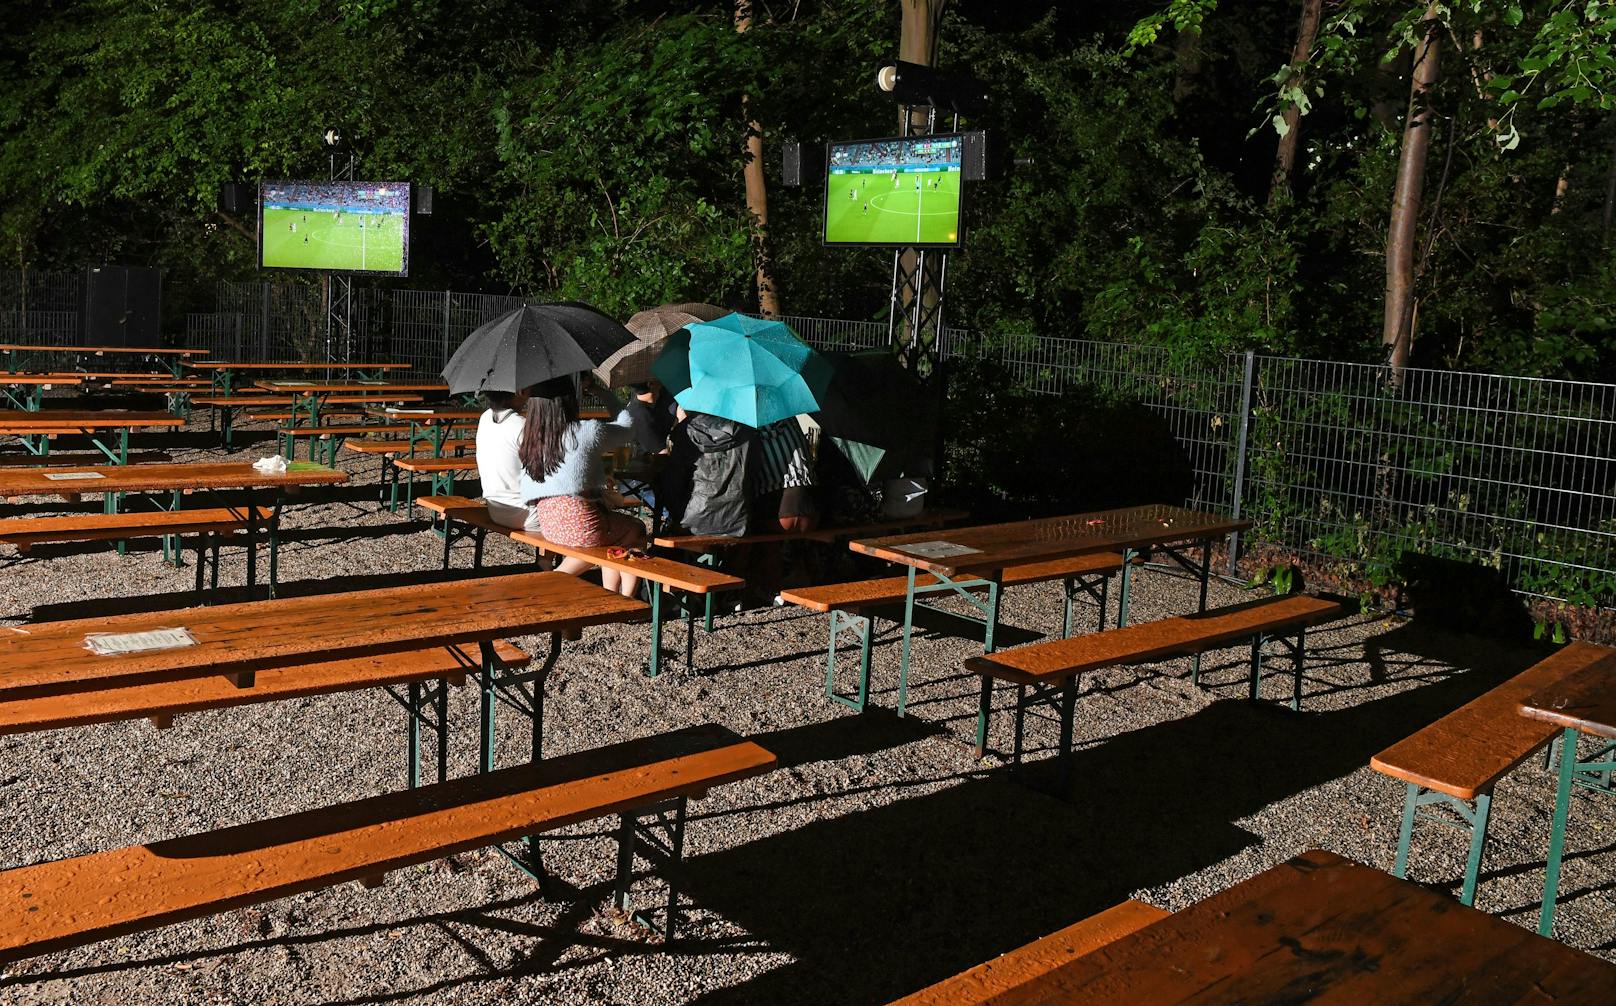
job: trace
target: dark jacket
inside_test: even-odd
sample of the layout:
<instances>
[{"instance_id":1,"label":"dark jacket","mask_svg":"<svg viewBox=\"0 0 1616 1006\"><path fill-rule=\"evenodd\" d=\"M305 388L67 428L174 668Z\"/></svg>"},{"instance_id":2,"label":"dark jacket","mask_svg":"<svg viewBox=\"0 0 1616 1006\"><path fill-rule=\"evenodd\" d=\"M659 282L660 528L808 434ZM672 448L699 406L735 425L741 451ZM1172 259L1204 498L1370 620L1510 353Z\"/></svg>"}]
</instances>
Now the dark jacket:
<instances>
[{"instance_id":1,"label":"dark jacket","mask_svg":"<svg viewBox=\"0 0 1616 1006\"><path fill-rule=\"evenodd\" d=\"M665 390L661 390L652 403L643 402L637 397L631 397L625 407L635 419L636 443L640 450L647 454L657 454L667 446L667 440L675 423L674 400Z\"/></svg>"},{"instance_id":2,"label":"dark jacket","mask_svg":"<svg viewBox=\"0 0 1616 1006\"><path fill-rule=\"evenodd\" d=\"M694 412L672 430L669 462L664 471L657 496L668 508L670 521L690 533L738 537L746 533L749 521L746 475L747 445L757 436L755 430L737 422Z\"/></svg>"}]
</instances>

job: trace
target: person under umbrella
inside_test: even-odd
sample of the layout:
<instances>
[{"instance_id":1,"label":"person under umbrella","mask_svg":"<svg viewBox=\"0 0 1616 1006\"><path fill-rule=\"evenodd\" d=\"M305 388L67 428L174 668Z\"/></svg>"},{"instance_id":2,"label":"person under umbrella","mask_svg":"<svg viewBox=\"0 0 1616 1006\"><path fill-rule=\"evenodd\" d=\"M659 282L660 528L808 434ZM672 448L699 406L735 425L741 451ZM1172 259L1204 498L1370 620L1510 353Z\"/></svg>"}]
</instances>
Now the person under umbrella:
<instances>
[{"instance_id":1,"label":"person under umbrella","mask_svg":"<svg viewBox=\"0 0 1616 1006\"><path fill-rule=\"evenodd\" d=\"M646 530L640 520L610 508L625 502L606 486L602 455L632 442L636 434L634 418L627 408L612 422L578 419L578 397L573 377L556 377L535 387L526 404L519 456L521 464L520 495L531 509L526 528L560 545L576 548L619 546L632 549L646 543ZM602 567L602 586L627 596L634 596L640 578ZM570 557L557 567L558 571L577 574L590 567L589 563Z\"/></svg>"}]
</instances>

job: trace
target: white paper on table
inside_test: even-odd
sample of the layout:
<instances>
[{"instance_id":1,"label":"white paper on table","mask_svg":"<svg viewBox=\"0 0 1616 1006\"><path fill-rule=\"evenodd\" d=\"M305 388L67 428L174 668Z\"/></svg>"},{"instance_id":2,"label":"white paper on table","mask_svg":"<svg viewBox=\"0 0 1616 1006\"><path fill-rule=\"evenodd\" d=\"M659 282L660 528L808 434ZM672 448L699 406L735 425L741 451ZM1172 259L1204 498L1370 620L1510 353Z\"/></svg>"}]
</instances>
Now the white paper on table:
<instances>
[{"instance_id":1,"label":"white paper on table","mask_svg":"<svg viewBox=\"0 0 1616 1006\"><path fill-rule=\"evenodd\" d=\"M274 381L273 384L278 387L306 387L311 386L315 383L311 381Z\"/></svg>"},{"instance_id":2,"label":"white paper on table","mask_svg":"<svg viewBox=\"0 0 1616 1006\"><path fill-rule=\"evenodd\" d=\"M432 409L423 408L419 409L411 409L392 407L387 407L385 411L391 414L419 415L430 415L434 414Z\"/></svg>"},{"instance_id":3,"label":"white paper on table","mask_svg":"<svg viewBox=\"0 0 1616 1006\"><path fill-rule=\"evenodd\" d=\"M280 455L275 455L258 460L252 464L256 471L266 474L284 474L288 468L288 460Z\"/></svg>"},{"instance_id":4,"label":"white paper on table","mask_svg":"<svg viewBox=\"0 0 1616 1006\"><path fill-rule=\"evenodd\" d=\"M125 633L92 633L85 636L85 646L97 655L117 655L180 648L197 645L197 641L185 627L163 628L141 632Z\"/></svg>"},{"instance_id":5,"label":"white paper on table","mask_svg":"<svg viewBox=\"0 0 1616 1006\"><path fill-rule=\"evenodd\" d=\"M84 480L105 478L104 473L94 472L48 472L43 475L48 480L56 481L67 480Z\"/></svg>"},{"instance_id":6,"label":"white paper on table","mask_svg":"<svg viewBox=\"0 0 1616 1006\"><path fill-rule=\"evenodd\" d=\"M386 379L361 379L356 383L367 385L385 385L389 383Z\"/></svg>"},{"instance_id":7,"label":"white paper on table","mask_svg":"<svg viewBox=\"0 0 1616 1006\"><path fill-rule=\"evenodd\" d=\"M906 544L898 547L899 551L925 558L940 559L978 553L980 550L942 540Z\"/></svg>"}]
</instances>

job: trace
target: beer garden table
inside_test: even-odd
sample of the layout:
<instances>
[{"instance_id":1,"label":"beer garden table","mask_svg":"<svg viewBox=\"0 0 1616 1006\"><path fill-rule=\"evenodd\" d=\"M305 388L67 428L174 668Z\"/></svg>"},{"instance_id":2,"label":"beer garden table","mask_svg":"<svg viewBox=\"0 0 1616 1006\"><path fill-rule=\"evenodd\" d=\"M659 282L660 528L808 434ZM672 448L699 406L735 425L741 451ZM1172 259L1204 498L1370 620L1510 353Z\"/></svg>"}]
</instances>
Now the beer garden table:
<instances>
[{"instance_id":1,"label":"beer garden table","mask_svg":"<svg viewBox=\"0 0 1616 1006\"><path fill-rule=\"evenodd\" d=\"M208 355L209 350L182 348L120 347L98 347L54 345L0 344L0 355L4 355L6 372L15 374L19 371L18 359L24 352L74 357L75 363L86 356L102 357L107 354L143 356L162 363L176 377L180 376L181 361L193 356Z\"/></svg>"},{"instance_id":2,"label":"beer garden table","mask_svg":"<svg viewBox=\"0 0 1616 1006\"><path fill-rule=\"evenodd\" d=\"M389 394L400 393L411 399L418 399L421 392L448 392L448 385L440 381L391 381L382 379L353 381L320 381L287 379L255 382L254 388L272 393L290 394L292 398L293 425L298 425L299 417L306 417L312 427L319 425L320 411L328 398L338 394L348 401L358 397L374 397L377 402L387 402Z\"/></svg>"},{"instance_id":3,"label":"beer garden table","mask_svg":"<svg viewBox=\"0 0 1616 1006\"><path fill-rule=\"evenodd\" d=\"M52 692L75 693L140 684L224 675L242 688L253 687L255 671L460 644L480 645L481 665L467 670L479 676L482 692L480 741L482 770L492 769L496 698L514 704L533 717L534 759L542 754L543 682L560 649L558 634L586 626L639 620L649 607L564 573L540 572L97 618L29 624L24 632L0 629L0 702ZM85 644L88 634L130 634L182 628L194 641L193 645L108 656L94 654ZM552 653L539 669L502 675L494 641L538 633L552 633ZM532 694L516 692L531 680Z\"/></svg>"},{"instance_id":4,"label":"beer garden table","mask_svg":"<svg viewBox=\"0 0 1616 1006\"><path fill-rule=\"evenodd\" d=\"M207 361L187 361L185 365L193 369L211 372L214 393L226 395L231 394L237 374L256 371L289 372L320 372L329 373L334 371L353 372L362 377L375 377L385 371L410 369L411 364L401 362L386 363L374 362L318 362L296 361L266 362L237 362L211 360Z\"/></svg>"},{"instance_id":5,"label":"beer garden table","mask_svg":"<svg viewBox=\"0 0 1616 1006\"><path fill-rule=\"evenodd\" d=\"M19 410L36 412L41 409L45 391L56 385L75 387L82 383L82 378L53 374L0 374L0 391L9 402Z\"/></svg>"},{"instance_id":6,"label":"beer garden table","mask_svg":"<svg viewBox=\"0 0 1616 1006\"><path fill-rule=\"evenodd\" d=\"M271 549L270 592L277 577L278 522L288 491L307 486L343 484L348 479L346 472L306 462L295 462L283 473L262 473L248 463L153 464L55 469L0 468L0 500L20 497L60 495L71 499L86 493L102 493L105 513L118 513L125 493L170 493L167 507L152 498L157 510L181 511L186 494L240 489L248 493L247 517L248 547L247 552L249 597L256 587L256 542L259 530L259 494L272 494L267 530Z\"/></svg>"},{"instance_id":7,"label":"beer garden table","mask_svg":"<svg viewBox=\"0 0 1616 1006\"><path fill-rule=\"evenodd\" d=\"M121 465L127 462L130 429L160 427L181 427L186 421L168 412L41 410L0 410L0 435L17 436L29 452L38 456L48 455L50 437L59 434L84 434L112 463ZM105 443L100 435L104 430L117 433L116 448Z\"/></svg>"},{"instance_id":8,"label":"beer garden table","mask_svg":"<svg viewBox=\"0 0 1616 1006\"><path fill-rule=\"evenodd\" d=\"M1191 906L1079 956L991 998L996 1006L1046 1005L1165 1006L1182 1003L1511 1003L1608 1004L1616 1001L1616 966L1454 901L1451 897L1323 851L1305 853Z\"/></svg>"},{"instance_id":9,"label":"beer garden table","mask_svg":"<svg viewBox=\"0 0 1616 1006\"><path fill-rule=\"evenodd\" d=\"M1611 793L1611 773L1616 770L1616 658L1606 658L1536 692L1521 702L1518 709L1523 716L1562 726L1555 810L1552 822L1538 932L1549 937L1552 932L1572 786L1578 784L1607 794ZM1578 757L1578 740L1584 734L1607 741L1587 758Z\"/></svg>"},{"instance_id":10,"label":"beer garden table","mask_svg":"<svg viewBox=\"0 0 1616 1006\"><path fill-rule=\"evenodd\" d=\"M1121 552L1123 559L1118 625L1127 623L1132 568L1137 557L1146 552L1161 552L1199 577L1199 611L1205 611L1213 540L1251 527L1252 521L1163 504L1150 504L1119 509L1000 524L959 527L849 542L851 550L908 567L897 714L905 712L914 609L919 595L949 591L962 597L984 616L986 649L991 652L1000 576L1007 567L1050 561L1103 552ZM1185 546L1202 546L1198 563L1185 555ZM916 584L919 572L931 572L936 582ZM987 601L977 599L971 591L986 587Z\"/></svg>"}]
</instances>

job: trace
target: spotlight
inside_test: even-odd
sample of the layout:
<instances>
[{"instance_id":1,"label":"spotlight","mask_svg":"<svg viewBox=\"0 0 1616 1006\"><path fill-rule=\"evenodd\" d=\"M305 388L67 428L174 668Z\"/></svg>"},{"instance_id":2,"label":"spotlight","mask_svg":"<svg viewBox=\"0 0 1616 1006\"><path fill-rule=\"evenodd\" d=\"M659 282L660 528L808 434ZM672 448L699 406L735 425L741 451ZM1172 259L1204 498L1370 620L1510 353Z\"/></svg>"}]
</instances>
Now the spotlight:
<instances>
[{"instance_id":1,"label":"spotlight","mask_svg":"<svg viewBox=\"0 0 1616 1006\"><path fill-rule=\"evenodd\" d=\"M342 146L344 138L338 129L334 127L326 129L322 135L322 142L329 148L335 150Z\"/></svg>"},{"instance_id":2,"label":"spotlight","mask_svg":"<svg viewBox=\"0 0 1616 1006\"><path fill-rule=\"evenodd\" d=\"M876 79L878 88L884 92L892 92L896 86L898 67L893 63L887 63L878 68Z\"/></svg>"}]
</instances>

